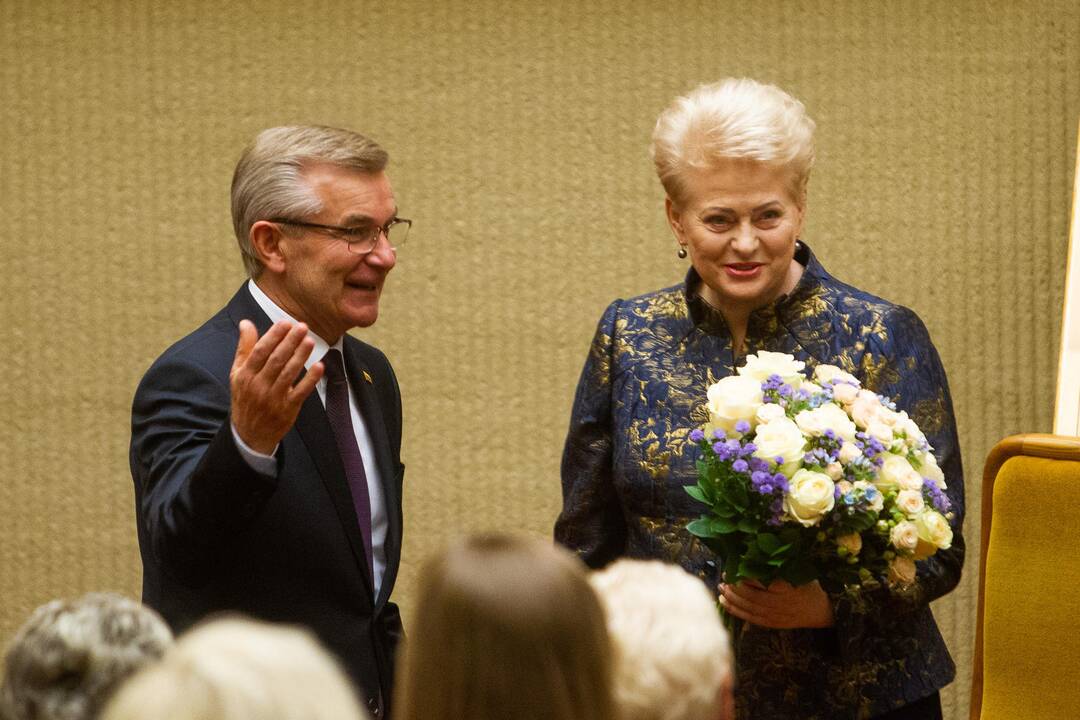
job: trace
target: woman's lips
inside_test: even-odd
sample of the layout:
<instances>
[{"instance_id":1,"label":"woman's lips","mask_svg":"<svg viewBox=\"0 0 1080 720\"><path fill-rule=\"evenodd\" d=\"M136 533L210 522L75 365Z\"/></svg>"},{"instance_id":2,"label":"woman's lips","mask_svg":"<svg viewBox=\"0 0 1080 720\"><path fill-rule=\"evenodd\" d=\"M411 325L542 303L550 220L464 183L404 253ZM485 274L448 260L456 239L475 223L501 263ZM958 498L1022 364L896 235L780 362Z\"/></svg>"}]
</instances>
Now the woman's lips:
<instances>
[{"instance_id":1,"label":"woman's lips","mask_svg":"<svg viewBox=\"0 0 1080 720\"><path fill-rule=\"evenodd\" d=\"M731 277L739 279L746 279L755 277L760 273L763 263L731 263L724 265L725 272Z\"/></svg>"}]
</instances>

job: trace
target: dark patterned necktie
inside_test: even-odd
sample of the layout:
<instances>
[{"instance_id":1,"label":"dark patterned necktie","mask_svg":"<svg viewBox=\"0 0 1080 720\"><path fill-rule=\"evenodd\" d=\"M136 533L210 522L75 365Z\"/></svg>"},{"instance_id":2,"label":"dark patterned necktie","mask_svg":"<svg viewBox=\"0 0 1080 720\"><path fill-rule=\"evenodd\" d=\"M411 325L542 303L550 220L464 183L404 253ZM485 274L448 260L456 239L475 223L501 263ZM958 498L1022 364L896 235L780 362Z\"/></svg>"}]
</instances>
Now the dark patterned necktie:
<instances>
[{"instance_id":1,"label":"dark patterned necktie","mask_svg":"<svg viewBox=\"0 0 1080 720\"><path fill-rule=\"evenodd\" d=\"M322 359L325 369L325 377L327 381L325 409L330 423L344 468L364 544L369 574L373 573L371 514L367 478L352 422L349 404L349 387L347 383L341 353L335 349L330 349Z\"/></svg>"}]
</instances>

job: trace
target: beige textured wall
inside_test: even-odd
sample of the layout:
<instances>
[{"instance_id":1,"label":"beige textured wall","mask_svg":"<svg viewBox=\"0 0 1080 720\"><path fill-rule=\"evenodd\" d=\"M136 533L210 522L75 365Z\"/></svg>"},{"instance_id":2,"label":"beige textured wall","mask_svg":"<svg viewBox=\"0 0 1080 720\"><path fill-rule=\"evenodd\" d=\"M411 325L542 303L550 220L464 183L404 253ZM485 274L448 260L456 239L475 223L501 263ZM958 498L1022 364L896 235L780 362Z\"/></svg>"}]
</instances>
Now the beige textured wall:
<instances>
[{"instance_id":1,"label":"beige textured wall","mask_svg":"<svg viewBox=\"0 0 1080 720\"><path fill-rule=\"evenodd\" d=\"M220 307L243 278L228 224L227 187L237 153L258 128L289 122L321 122L361 129L386 145L403 213L417 223L388 285L382 318L365 336L385 349L399 372L405 398L408 535L397 594L408 615L420 559L449 535L497 527L547 536L560 503L557 468L573 388L594 325L606 302L679 281L684 270L662 219L662 196L645 152L652 123L668 99L703 81L738 73L777 83L804 100L821 127L806 238L837 276L916 309L929 325L952 380L968 474L968 507L978 509L981 461L994 441L1012 431L1050 431L1076 121L1080 108L1080 7L1074 2L636 2L351 2L175 3L7 0L0 4L0 196L5 381L0 388L0 638L6 638L34 606L53 597L107 587L136 594L139 572L126 453L129 401L139 376L161 349ZM966 713L977 564L972 554L963 586L936 607L962 674L946 698L950 718ZM977 538L978 518L970 517L967 536Z\"/></svg>"}]
</instances>

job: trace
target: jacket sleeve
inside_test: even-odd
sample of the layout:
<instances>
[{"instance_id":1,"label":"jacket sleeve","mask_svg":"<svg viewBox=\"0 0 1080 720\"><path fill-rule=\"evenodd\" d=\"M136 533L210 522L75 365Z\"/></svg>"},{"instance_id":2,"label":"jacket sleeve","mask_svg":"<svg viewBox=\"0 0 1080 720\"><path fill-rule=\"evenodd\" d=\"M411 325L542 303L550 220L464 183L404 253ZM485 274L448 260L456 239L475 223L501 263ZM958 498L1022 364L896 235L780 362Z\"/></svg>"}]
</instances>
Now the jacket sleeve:
<instances>
[{"instance_id":1,"label":"jacket sleeve","mask_svg":"<svg viewBox=\"0 0 1080 720\"><path fill-rule=\"evenodd\" d=\"M254 517L277 485L275 478L258 474L242 457L232 435L227 377L219 377L205 367L188 359L167 356L155 363L140 383L133 402L130 459L136 490L141 538L149 542L154 556L164 571L189 585L198 587L213 575L216 560L229 551L232 538Z\"/></svg>"},{"instance_id":2,"label":"jacket sleeve","mask_svg":"<svg viewBox=\"0 0 1080 720\"><path fill-rule=\"evenodd\" d=\"M623 553L626 539L626 524L613 480L613 462L612 383L616 322L620 301L615 301L606 310L598 325L576 391L561 467L563 506L555 525L554 535L557 542L578 553L584 562L591 567L601 567Z\"/></svg>"}]
</instances>

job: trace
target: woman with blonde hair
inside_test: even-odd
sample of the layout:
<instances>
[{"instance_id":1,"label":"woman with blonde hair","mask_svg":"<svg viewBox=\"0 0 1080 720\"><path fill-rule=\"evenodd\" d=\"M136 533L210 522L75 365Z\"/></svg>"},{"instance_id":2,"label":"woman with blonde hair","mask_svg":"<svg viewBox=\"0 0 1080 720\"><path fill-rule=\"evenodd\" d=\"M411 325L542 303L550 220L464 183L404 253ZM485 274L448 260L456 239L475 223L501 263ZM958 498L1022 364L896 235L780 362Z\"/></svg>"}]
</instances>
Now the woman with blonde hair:
<instances>
[{"instance_id":1,"label":"woman with blonde hair","mask_svg":"<svg viewBox=\"0 0 1080 720\"><path fill-rule=\"evenodd\" d=\"M567 552L540 541L501 535L467 537L454 543L426 563L418 590L419 601L398 676L399 686L395 701L395 720L614 720L611 690L611 652L602 612L580 563Z\"/></svg>"},{"instance_id":2,"label":"woman with blonde hair","mask_svg":"<svg viewBox=\"0 0 1080 720\"><path fill-rule=\"evenodd\" d=\"M104 710L101 720L368 720L368 714L360 707L351 684L336 661L319 644L310 631L293 626L278 625L236 618L209 621L187 632L158 664L145 668L124 685Z\"/></svg>"},{"instance_id":3,"label":"woman with blonde hair","mask_svg":"<svg viewBox=\"0 0 1080 720\"><path fill-rule=\"evenodd\" d=\"M918 563L916 583L902 598L882 590L855 595L814 582L797 587L778 581L766 588L749 582L721 586L721 598L735 619L736 697L739 718L928 718L941 718L938 690L953 680L956 670L928 605L958 584L963 560L964 491L958 439L946 375L926 328L914 312L833 278L803 240L815 126L802 103L777 87L746 79L725 79L678 98L658 117L651 150L678 256L690 262L683 283L609 305L599 324L577 390L562 462L563 507L554 536L595 568L622 556L674 561L714 586L721 578L720 559L684 529L704 509L683 490L696 482L697 449L688 436L706 416L706 388L737 371L747 355L767 351L792 355L808 367L835 365L855 376L863 387L893 399L925 433L940 466L954 534L951 546ZM863 246L863 257L873 260L873 249Z\"/></svg>"}]
</instances>

